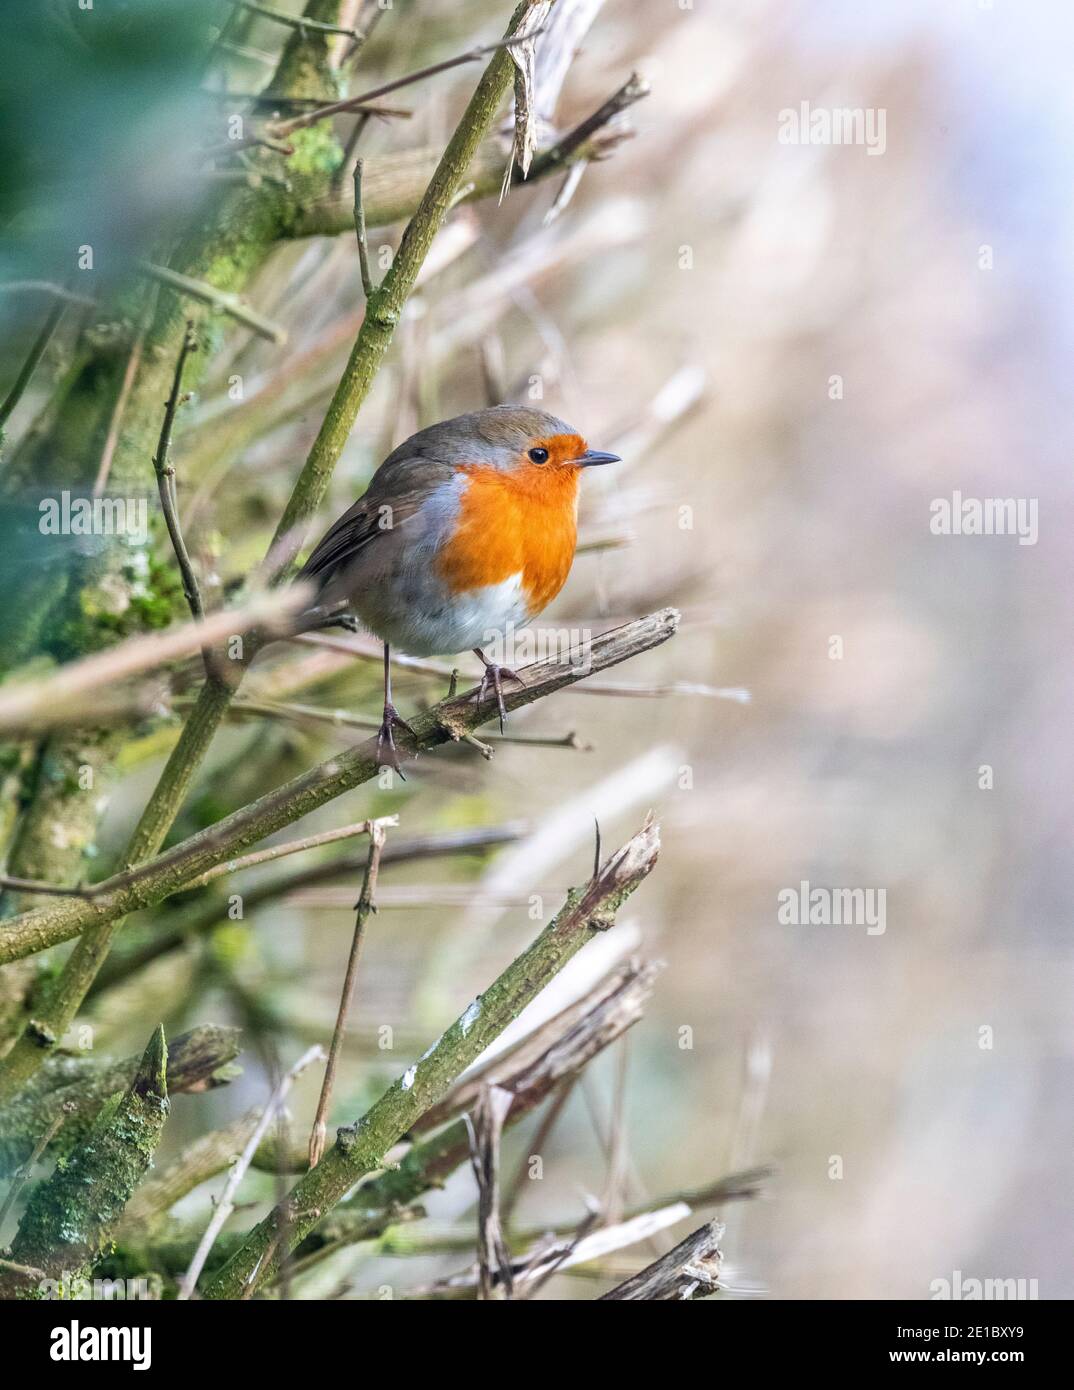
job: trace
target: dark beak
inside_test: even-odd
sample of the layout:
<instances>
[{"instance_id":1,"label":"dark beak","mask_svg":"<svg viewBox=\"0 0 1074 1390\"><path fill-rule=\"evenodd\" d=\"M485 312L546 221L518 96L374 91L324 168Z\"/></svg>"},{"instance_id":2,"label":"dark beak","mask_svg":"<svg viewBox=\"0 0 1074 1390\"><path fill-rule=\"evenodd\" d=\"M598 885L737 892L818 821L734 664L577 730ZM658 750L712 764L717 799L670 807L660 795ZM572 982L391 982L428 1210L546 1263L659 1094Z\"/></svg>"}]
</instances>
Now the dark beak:
<instances>
[{"instance_id":1,"label":"dark beak","mask_svg":"<svg viewBox=\"0 0 1074 1390\"><path fill-rule=\"evenodd\" d=\"M591 466L615 463L621 461L621 457L613 453L591 450L587 450L583 455L572 461L578 466Z\"/></svg>"}]
</instances>

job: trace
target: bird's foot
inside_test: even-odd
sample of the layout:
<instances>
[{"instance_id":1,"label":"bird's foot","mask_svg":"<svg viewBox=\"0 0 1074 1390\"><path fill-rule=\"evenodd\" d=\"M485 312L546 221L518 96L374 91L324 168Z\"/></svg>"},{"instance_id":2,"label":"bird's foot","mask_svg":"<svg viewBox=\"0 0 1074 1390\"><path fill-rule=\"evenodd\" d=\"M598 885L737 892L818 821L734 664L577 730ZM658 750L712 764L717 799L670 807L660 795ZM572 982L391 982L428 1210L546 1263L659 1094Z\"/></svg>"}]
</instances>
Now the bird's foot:
<instances>
[{"instance_id":1,"label":"bird's foot","mask_svg":"<svg viewBox=\"0 0 1074 1390\"><path fill-rule=\"evenodd\" d=\"M377 737L377 761L379 765L391 767L404 782L406 779L399 762L398 750L394 738L394 728L398 726L406 731L416 742L417 736L409 723L400 716L394 706L389 701L383 708L383 719Z\"/></svg>"},{"instance_id":2,"label":"bird's foot","mask_svg":"<svg viewBox=\"0 0 1074 1390\"><path fill-rule=\"evenodd\" d=\"M487 698L490 686L494 691L498 705L500 733L505 732L507 715L502 686L503 678L513 680L524 689L525 683L518 674L509 668L487 661L476 698L479 705Z\"/></svg>"}]
</instances>

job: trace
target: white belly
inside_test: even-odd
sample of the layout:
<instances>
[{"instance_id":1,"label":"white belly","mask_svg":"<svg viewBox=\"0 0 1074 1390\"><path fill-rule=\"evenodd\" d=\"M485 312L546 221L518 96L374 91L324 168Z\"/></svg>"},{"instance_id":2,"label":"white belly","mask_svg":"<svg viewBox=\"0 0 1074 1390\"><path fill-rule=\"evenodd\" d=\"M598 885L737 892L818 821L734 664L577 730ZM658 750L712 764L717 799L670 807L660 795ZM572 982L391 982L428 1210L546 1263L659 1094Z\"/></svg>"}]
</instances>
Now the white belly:
<instances>
[{"instance_id":1,"label":"white belly","mask_svg":"<svg viewBox=\"0 0 1074 1390\"><path fill-rule=\"evenodd\" d=\"M359 618L369 629L400 652L415 656L448 655L479 647L502 651L507 625L520 626L528 620L529 613L519 573L502 582L459 594L449 594L439 576L424 571L408 575L406 595L373 587L355 597L354 608Z\"/></svg>"}]
</instances>

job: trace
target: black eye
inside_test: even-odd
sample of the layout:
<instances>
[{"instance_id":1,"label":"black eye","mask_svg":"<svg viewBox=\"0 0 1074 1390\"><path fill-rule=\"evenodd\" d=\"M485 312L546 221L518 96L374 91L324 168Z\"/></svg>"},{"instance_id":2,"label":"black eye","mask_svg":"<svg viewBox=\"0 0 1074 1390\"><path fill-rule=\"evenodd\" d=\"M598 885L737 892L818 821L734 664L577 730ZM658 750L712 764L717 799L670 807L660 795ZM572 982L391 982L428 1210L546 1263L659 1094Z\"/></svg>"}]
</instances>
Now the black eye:
<instances>
[{"instance_id":1,"label":"black eye","mask_svg":"<svg viewBox=\"0 0 1074 1390\"><path fill-rule=\"evenodd\" d=\"M542 447L536 447L528 450L528 456L535 464L542 464L548 460L549 456L548 450Z\"/></svg>"}]
</instances>

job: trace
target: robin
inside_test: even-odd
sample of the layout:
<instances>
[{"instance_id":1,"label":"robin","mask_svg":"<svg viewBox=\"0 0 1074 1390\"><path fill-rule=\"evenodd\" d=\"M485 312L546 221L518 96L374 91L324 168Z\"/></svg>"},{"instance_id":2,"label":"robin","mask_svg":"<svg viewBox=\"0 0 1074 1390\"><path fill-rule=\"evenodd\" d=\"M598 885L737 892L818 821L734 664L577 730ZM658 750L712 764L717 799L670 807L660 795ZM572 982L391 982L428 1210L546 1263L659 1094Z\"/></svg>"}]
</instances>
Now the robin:
<instances>
[{"instance_id":1,"label":"robin","mask_svg":"<svg viewBox=\"0 0 1074 1390\"><path fill-rule=\"evenodd\" d=\"M390 454L375 472L366 491L325 534L307 560L298 577L316 586L315 606L303 617L306 629L336 625L370 630L384 643L384 704L377 758L400 771L394 736L395 726L414 732L391 703L390 653L393 646L413 656L447 655L471 648L485 665L477 700L495 691L502 731L506 720L503 679L522 681L512 670L489 659L481 648L497 633L535 618L563 588L575 554L579 477L583 468L620 461L617 455L589 449L584 438L560 419L535 409L503 405L451 418L414 434Z\"/></svg>"}]
</instances>

